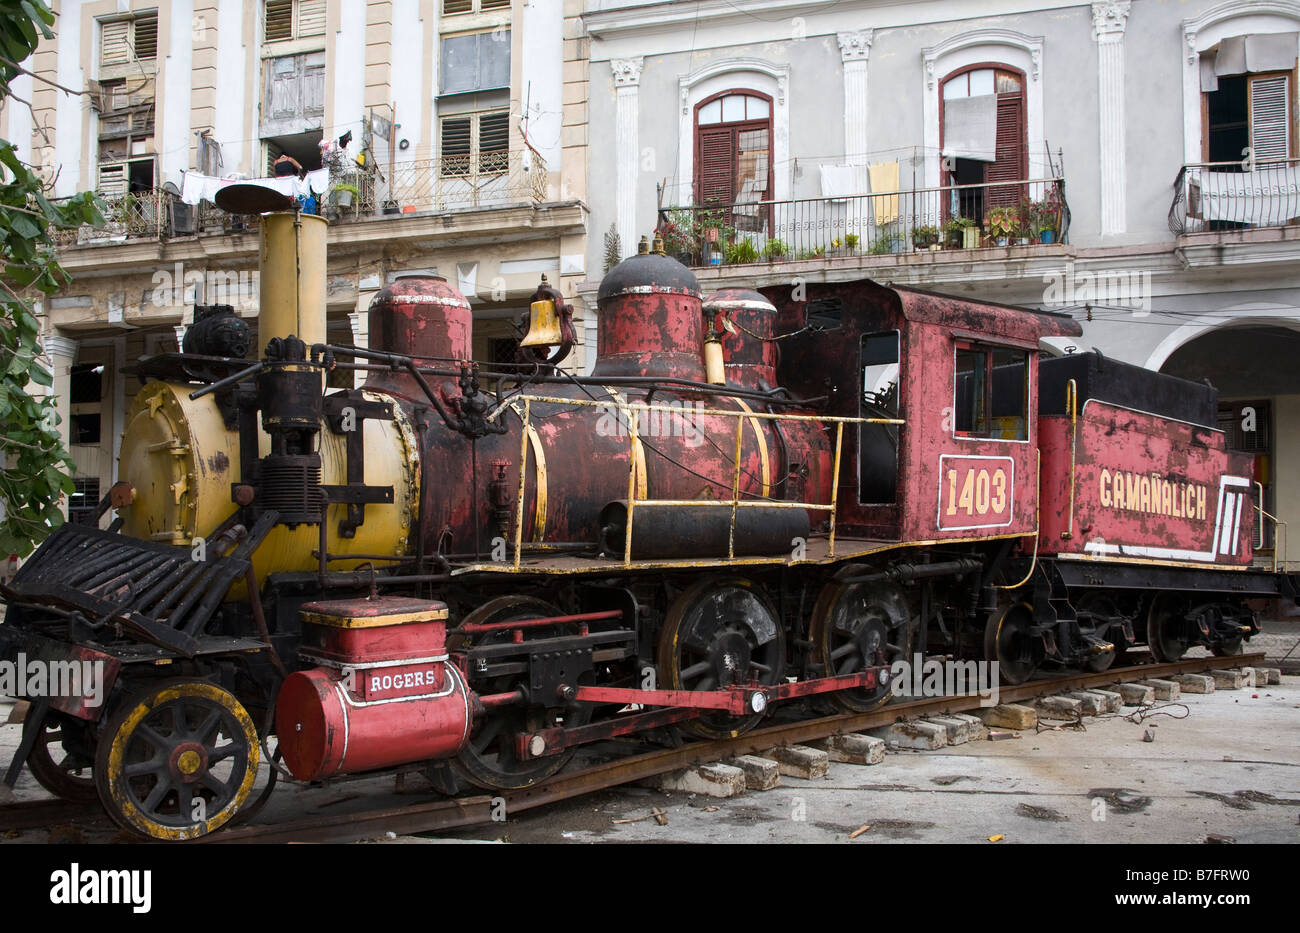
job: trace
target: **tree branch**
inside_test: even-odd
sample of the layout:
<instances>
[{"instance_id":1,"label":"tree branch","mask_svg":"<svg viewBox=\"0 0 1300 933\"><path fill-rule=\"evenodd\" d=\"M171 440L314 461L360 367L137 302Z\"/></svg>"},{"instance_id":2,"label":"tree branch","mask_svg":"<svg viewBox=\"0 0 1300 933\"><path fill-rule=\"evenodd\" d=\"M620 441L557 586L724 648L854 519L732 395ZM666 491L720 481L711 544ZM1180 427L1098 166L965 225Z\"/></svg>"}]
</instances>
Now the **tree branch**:
<instances>
[{"instance_id":1,"label":"tree branch","mask_svg":"<svg viewBox=\"0 0 1300 933\"><path fill-rule=\"evenodd\" d=\"M85 90L79 91L68 88L44 76L31 71L4 56L0 56L0 62L15 69L21 73L32 77L67 93L82 96L90 96L90 92ZM9 96L13 96L11 92Z\"/></svg>"}]
</instances>

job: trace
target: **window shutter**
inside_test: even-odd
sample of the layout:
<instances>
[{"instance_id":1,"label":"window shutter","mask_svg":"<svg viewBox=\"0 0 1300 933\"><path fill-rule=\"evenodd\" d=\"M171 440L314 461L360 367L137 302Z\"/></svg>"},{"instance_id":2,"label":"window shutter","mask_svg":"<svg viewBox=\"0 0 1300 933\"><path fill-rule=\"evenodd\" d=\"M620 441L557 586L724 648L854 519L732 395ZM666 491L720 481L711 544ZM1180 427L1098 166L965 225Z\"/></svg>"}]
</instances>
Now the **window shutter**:
<instances>
[{"instance_id":1,"label":"window shutter","mask_svg":"<svg viewBox=\"0 0 1300 933\"><path fill-rule=\"evenodd\" d=\"M714 203L729 204L733 202L735 193L736 158L734 132L730 129L699 129L697 133L697 156L699 187L699 203L704 204Z\"/></svg>"},{"instance_id":2,"label":"window shutter","mask_svg":"<svg viewBox=\"0 0 1300 933\"><path fill-rule=\"evenodd\" d=\"M1288 158L1290 150L1288 107L1289 78L1286 74L1252 79L1249 84L1250 90L1250 143L1256 160L1280 160Z\"/></svg>"},{"instance_id":3,"label":"window shutter","mask_svg":"<svg viewBox=\"0 0 1300 933\"><path fill-rule=\"evenodd\" d=\"M264 41L274 41L292 38L292 25L293 0L265 0L265 12Z\"/></svg>"},{"instance_id":4,"label":"window shutter","mask_svg":"<svg viewBox=\"0 0 1300 933\"><path fill-rule=\"evenodd\" d=\"M443 11L444 15L471 12L473 7L472 0L444 0L443 5Z\"/></svg>"},{"instance_id":5,"label":"window shutter","mask_svg":"<svg viewBox=\"0 0 1300 933\"><path fill-rule=\"evenodd\" d=\"M129 31L132 24L128 21L116 21L102 24L101 39L101 65L116 64L129 62L130 58Z\"/></svg>"},{"instance_id":6,"label":"window shutter","mask_svg":"<svg viewBox=\"0 0 1300 933\"><path fill-rule=\"evenodd\" d=\"M303 55L301 92L302 112L305 117L323 117L325 106L325 52L316 52Z\"/></svg>"},{"instance_id":7,"label":"window shutter","mask_svg":"<svg viewBox=\"0 0 1300 933\"><path fill-rule=\"evenodd\" d=\"M323 35L326 31L326 0L299 0L298 9L298 22L297 37Z\"/></svg>"},{"instance_id":8,"label":"window shutter","mask_svg":"<svg viewBox=\"0 0 1300 933\"><path fill-rule=\"evenodd\" d=\"M456 176L469 174L471 147L472 117L458 117L456 118L444 118L441 122L440 132L441 158L441 174L445 176Z\"/></svg>"},{"instance_id":9,"label":"window shutter","mask_svg":"<svg viewBox=\"0 0 1300 933\"><path fill-rule=\"evenodd\" d=\"M302 73L300 57L286 56L268 60L266 64L269 69L269 79L267 83L265 117L274 120L289 119L299 114L302 105L301 90L299 79Z\"/></svg>"},{"instance_id":10,"label":"window shutter","mask_svg":"<svg viewBox=\"0 0 1300 933\"><path fill-rule=\"evenodd\" d=\"M146 61L156 58L157 50L157 14L151 14L147 16L137 17L132 23L133 33L134 58L138 61Z\"/></svg>"},{"instance_id":11,"label":"window shutter","mask_svg":"<svg viewBox=\"0 0 1300 933\"><path fill-rule=\"evenodd\" d=\"M511 0L481 0L480 7L483 10L488 10L502 8L510 7Z\"/></svg>"},{"instance_id":12,"label":"window shutter","mask_svg":"<svg viewBox=\"0 0 1300 933\"><path fill-rule=\"evenodd\" d=\"M479 115L479 171L483 173L494 173L507 171L508 165L509 129L509 114L504 112Z\"/></svg>"},{"instance_id":13,"label":"window shutter","mask_svg":"<svg viewBox=\"0 0 1300 933\"><path fill-rule=\"evenodd\" d=\"M988 184L1021 180L1025 140L1023 109L1023 99L1019 94L999 95L997 103L996 160L986 166L985 179ZM1004 185L989 188L985 203L990 206L1004 206L1018 203L1023 193L1018 186Z\"/></svg>"},{"instance_id":14,"label":"window shutter","mask_svg":"<svg viewBox=\"0 0 1300 933\"><path fill-rule=\"evenodd\" d=\"M126 193L126 166L122 164L114 165L100 165L99 170L99 182L97 188L99 193L106 197L120 197Z\"/></svg>"}]
</instances>

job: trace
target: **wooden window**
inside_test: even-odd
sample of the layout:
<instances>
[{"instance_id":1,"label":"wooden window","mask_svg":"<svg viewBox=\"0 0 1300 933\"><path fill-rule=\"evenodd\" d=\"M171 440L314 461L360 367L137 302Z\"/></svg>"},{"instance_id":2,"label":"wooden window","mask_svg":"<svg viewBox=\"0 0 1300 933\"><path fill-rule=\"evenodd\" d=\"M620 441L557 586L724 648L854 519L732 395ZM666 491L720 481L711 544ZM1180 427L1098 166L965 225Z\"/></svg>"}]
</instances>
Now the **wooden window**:
<instances>
[{"instance_id":1,"label":"wooden window","mask_svg":"<svg viewBox=\"0 0 1300 933\"><path fill-rule=\"evenodd\" d=\"M476 174L498 174L507 171L509 146L509 111L495 111L442 118L440 125L440 174L445 177L469 176Z\"/></svg>"},{"instance_id":2,"label":"wooden window","mask_svg":"<svg viewBox=\"0 0 1300 933\"><path fill-rule=\"evenodd\" d=\"M745 91L728 91L705 100L696 107L695 191L697 204L727 204L756 202L770 199L773 173L771 161L772 120L770 98Z\"/></svg>"},{"instance_id":3,"label":"wooden window","mask_svg":"<svg viewBox=\"0 0 1300 933\"><path fill-rule=\"evenodd\" d=\"M157 54L157 12L150 12L130 18L113 20L101 23L100 48L100 65L107 66L153 61Z\"/></svg>"},{"instance_id":4,"label":"wooden window","mask_svg":"<svg viewBox=\"0 0 1300 933\"><path fill-rule=\"evenodd\" d=\"M1295 150L1292 129L1293 111L1291 101L1293 74L1285 72L1255 75L1249 74L1217 77L1217 89L1203 93L1205 131L1203 157L1206 162L1241 162L1247 147L1251 149L1256 163L1288 159Z\"/></svg>"},{"instance_id":5,"label":"wooden window","mask_svg":"<svg viewBox=\"0 0 1300 933\"><path fill-rule=\"evenodd\" d=\"M268 42L322 35L326 32L326 0L265 0L264 11L264 41Z\"/></svg>"},{"instance_id":6,"label":"wooden window","mask_svg":"<svg viewBox=\"0 0 1300 933\"><path fill-rule=\"evenodd\" d=\"M498 9L509 8L512 0L443 0L442 11L444 15L487 11Z\"/></svg>"},{"instance_id":7,"label":"wooden window","mask_svg":"<svg viewBox=\"0 0 1300 933\"><path fill-rule=\"evenodd\" d=\"M511 34L509 30L493 30L491 31L444 38L441 43L441 93L446 94L466 93L510 87L510 56Z\"/></svg>"},{"instance_id":8,"label":"wooden window","mask_svg":"<svg viewBox=\"0 0 1300 933\"><path fill-rule=\"evenodd\" d=\"M325 51L317 51L294 55L265 59L265 85L262 112L261 137L292 134L319 127L324 115L325 77Z\"/></svg>"},{"instance_id":9,"label":"wooden window","mask_svg":"<svg viewBox=\"0 0 1300 933\"><path fill-rule=\"evenodd\" d=\"M1027 194L1026 186L1013 183L1027 179L1028 161L1026 106L1023 74L1006 66L985 63L972 66L954 73L944 79L940 96L940 147L945 148L945 101L993 95L995 99L995 141L992 161L959 157L944 165L942 185L988 185L983 189L972 189L960 192L958 215L981 220L991 208L1018 204Z\"/></svg>"},{"instance_id":10,"label":"wooden window","mask_svg":"<svg viewBox=\"0 0 1300 933\"><path fill-rule=\"evenodd\" d=\"M1290 98L1290 75L1286 74L1265 75L1249 79L1249 109L1250 143L1256 161L1286 160L1291 153L1289 104Z\"/></svg>"}]
</instances>

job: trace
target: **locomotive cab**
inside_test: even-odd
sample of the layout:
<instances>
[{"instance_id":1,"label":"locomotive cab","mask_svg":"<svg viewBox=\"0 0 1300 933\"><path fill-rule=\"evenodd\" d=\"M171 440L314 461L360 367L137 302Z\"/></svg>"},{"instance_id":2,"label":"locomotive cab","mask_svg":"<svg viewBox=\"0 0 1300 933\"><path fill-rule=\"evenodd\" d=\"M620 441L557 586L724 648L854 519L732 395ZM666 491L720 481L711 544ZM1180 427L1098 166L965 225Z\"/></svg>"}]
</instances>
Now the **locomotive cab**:
<instances>
[{"instance_id":1,"label":"locomotive cab","mask_svg":"<svg viewBox=\"0 0 1300 933\"><path fill-rule=\"evenodd\" d=\"M918 290L863 282L806 286L805 300L792 301L787 290L766 290L779 309L778 328L790 337L784 342L778 380L801 395L828 395L827 414L873 420L856 426L858 436L840 470L842 497L838 517L846 533L886 541L910 542L1009 538L1032 534L1037 525L1037 438L1035 432L1040 338L1079 335L1080 327L1066 316L950 298ZM808 362L830 357L832 366L810 367ZM903 425L880 423L898 418Z\"/></svg>"}]
</instances>

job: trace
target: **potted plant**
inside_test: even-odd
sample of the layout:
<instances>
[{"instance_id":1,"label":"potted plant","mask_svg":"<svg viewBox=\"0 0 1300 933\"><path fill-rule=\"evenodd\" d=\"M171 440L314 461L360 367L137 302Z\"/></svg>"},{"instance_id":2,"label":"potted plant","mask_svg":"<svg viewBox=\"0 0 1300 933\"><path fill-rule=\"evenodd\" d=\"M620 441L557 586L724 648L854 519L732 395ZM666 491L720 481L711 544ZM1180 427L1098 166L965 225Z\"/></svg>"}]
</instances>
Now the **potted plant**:
<instances>
[{"instance_id":1,"label":"potted plant","mask_svg":"<svg viewBox=\"0 0 1300 933\"><path fill-rule=\"evenodd\" d=\"M759 252L753 241L745 237L740 237L726 247L724 253L726 264L744 264L757 262L759 258Z\"/></svg>"},{"instance_id":2,"label":"potted plant","mask_svg":"<svg viewBox=\"0 0 1300 933\"><path fill-rule=\"evenodd\" d=\"M360 190L356 185L345 183L332 185L331 192L335 206L341 209L345 209L352 206L355 198L360 197Z\"/></svg>"},{"instance_id":3,"label":"potted plant","mask_svg":"<svg viewBox=\"0 0 1300 933\"><path fill-rule=\"evenodd\" d=\"M948 236L948 245L953 248L972 249L978 247L980 230L974 219L963 217L954 217L947 222L944 229Z\"/></svg>"},{"instance_id":4,"label":"potted plant","mask_svg":"<svg viewBox=\"0 0 1300 933\"><path fill-rule=\"evenodd\" d=\"M987 226L997 246L1007 246L1009 238L1017 232L1020 222L1017 210L1013 206L994 207L989 214Z\"/></svg>"},{"instance_id":5,"label":"potted plant","mask_svg":"<svg viewBox=\"0 0 1300 933\"><path fill-rule=\"evenodd\" d=\"M1029 214L1031 221L1031 234L1044 244L1054 243L1060 221L1061 207L1057 199L1050 195L1042 200L1028 202Z\"/></svg>"},{"instance_id":6,"label":"potted plant","mask_svg":"<svg viewBox=\"0 0 1300 933\"><path fill-rule=\"evenodd\" d=\"M851 233L847 233L844 238L844 246L850 255L857 253L860 241L859 235Z\"/></svg>"},{"instance_id":7,"label":"potted plant","mask_svg":"<svg viewBox=\"0 0 1300 933\"><path fill-rule=\"evenodd\" d=\"M917 250L934 249L939 245L939 230L931 224L912 228L911 236L914 245Z\"/></svg>"},{"instance_id":8,"label":"potted plant","mask_svg":"<svg viewBox=\"0 0 1300 933\"><path fill-rule=\"evenodd\" d=\"M878 236L868 251L870 255L889 255L892 251L892 241L890 237L883 236Z\"/></svg>"},{"instance_id":9,"label":"potted plant","mask_svg":"<svg viewBox=\"0 0 1300 933\"><path fill-rule=\"evenodd\" d=\"M675 210L669 212L666 218L654 231L654 236L662 239L665 253L685 265L693 264L696 247L696 239L693 233L690 212Z\"/></svg>"},{"instance_id":10,"label":"potted plant","mask_svg":"<svg viewBox=\"0 0 1300 933\"><path fill-rule=\"evenodd\" d=\"M774 262L782 260L788 256L790 251L788 245L779 239L771 239L764 246L763 251L763 258L769 262Z\"/></svg>"}]
</instances>

